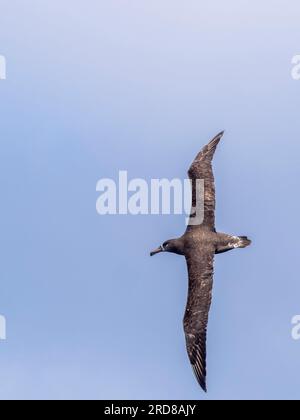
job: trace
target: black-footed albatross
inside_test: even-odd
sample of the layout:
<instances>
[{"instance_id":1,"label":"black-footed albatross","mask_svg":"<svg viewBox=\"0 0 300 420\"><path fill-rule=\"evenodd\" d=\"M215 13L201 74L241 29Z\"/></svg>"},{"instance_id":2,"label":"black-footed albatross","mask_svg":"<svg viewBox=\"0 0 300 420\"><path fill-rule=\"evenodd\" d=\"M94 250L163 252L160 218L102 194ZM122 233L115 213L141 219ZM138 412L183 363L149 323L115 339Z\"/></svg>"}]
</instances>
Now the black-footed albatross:
<instances>
[{"instance_id":1,"label":"black-footed albatross","mask_svg":"<svg viewBox=\"0 0 300 420\"><path fill-rule=\"evenodd\" d=\"M244 248L250 245L251 241L245 236L234 236L216 232L215 225L215 192L214 177L212 167L212 160L217 147L224 133L224 131L215 137L197 156L190 168L188 174L192 184L192 205L194 210L197 206L197 180L204 180L203 209L202 224L197 224L192 221L196 214L192 211L187 229L184 235L177 239L168 240L161 246L150 254L151 256L163 252L169 252L185 256L188 268L189 280L188 300L184 320L184 328L188 355L197 379L202 388L206 393L206 345L208 320L212 297L214 262L215 254L223 253L236 248Z\"/></svg>"}]
</instances>

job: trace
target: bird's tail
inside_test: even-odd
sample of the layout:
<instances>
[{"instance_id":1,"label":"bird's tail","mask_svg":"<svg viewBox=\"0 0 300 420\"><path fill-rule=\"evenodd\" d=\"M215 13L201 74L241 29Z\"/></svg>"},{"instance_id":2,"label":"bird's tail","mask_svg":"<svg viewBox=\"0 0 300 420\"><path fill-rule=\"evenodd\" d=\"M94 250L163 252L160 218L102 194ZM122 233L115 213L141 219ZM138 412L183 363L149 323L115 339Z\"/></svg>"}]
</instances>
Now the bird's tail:
<instances>
[{"instance_id":1,"label":"bird's tail","mask_svg":"<svg viewBox=\"0 0 300 420\"><path fill-rule=\"evenodd\" d=\"M251 245L251 240L246 236L239 236L238 238L237 236L237 240L236 244L238 248L245 248Z\"/></svg>"}]
</instances>

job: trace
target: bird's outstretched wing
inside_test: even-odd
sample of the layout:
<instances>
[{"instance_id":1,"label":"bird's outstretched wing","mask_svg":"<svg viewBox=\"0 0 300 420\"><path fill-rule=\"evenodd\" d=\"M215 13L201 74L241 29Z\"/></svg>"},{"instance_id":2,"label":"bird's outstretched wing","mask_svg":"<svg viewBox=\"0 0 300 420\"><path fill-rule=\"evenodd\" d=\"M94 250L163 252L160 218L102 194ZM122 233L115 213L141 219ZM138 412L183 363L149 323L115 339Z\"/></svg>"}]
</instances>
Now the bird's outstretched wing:
<instances>
[{"instance_id":1,"label":"bird's outstretched wing","mask_svg":"<svg viewBox=\"0 0 300 420\"><path fill-rule=\"evenodd\" d=\"M213 273L214 255L215 251L212 246L208 248L191 252L191 256L186 256L189 278L189 286L188 301L184 321L184 329L186 338L187 350L190 361L197 379L202 388L206 393L206 350L207 328L210 306L211 306L213 282Z\"/></svg>"},{"instance_id":2,"label":"bird's outstretched wing","mask_svg":"<svg viewBox=\"0 0 300 420\"><path fill-rule=\"evenodd\" d=\"M208 227L209 229L214 230L215 228L215 186L212 165L212 160L218 144L225 133L221 132L207 145L199 153L189 169L188 174L192 184L192 209L189 228L196 226ZM199 198L197 192L197 180L204 180L204 202L204 211L202 223L199 225L191 222L195 215L194 209L199 206Z\"/></svg>"}]
</instances>

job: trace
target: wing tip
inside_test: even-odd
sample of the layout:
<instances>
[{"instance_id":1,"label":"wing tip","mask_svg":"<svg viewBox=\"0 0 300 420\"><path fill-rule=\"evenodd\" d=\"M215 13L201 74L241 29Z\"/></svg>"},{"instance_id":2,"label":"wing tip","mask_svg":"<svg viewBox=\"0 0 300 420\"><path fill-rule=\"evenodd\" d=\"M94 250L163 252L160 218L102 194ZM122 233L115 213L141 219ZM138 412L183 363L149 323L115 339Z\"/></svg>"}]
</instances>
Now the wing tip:
<instances>
[{"instance_id":1,"label":"wing tip","mask_svg":"<svg viewBox=\"0 0 300 420\"><path fill-rule=\"evenodd\" d=\"M198 370L196 365L192 365L194 372L196 378L198 383L204 392L207 393L206 377L200 374L199 370Z\"/></svg>"},{"instance_id":2,"label":"wing tip","mask_svg":"<svg viewBox=\"0 0 300 420\"><path fill-rule=\"evenodd\" d=\"M212 160L213 156L218 145L225 133L225 129L218 134L207 144L206 144L198 154L192 164L188 172L190 176L190 172L192 168L194 164L204 160L207 159Z\"/></svg>"},{"instance_id":3,"label":"wing tip","mask_svg":"<svg viewBox=\"0 0 300 420\"><path fill-rule=\"evenodd\" d=\"M205 382L200 383L202 382L199 382L200 386L205 393L207 393L208 392L206 382L204 381Z\"/></svg>"},{"instance_id":4,"label":"wing tip","mask_svg":"<svg viewBox=\"0 0 300 420\"><path fill-rule=\"evenodd\" d=\"M223 130L215 137L223 137L225 133L225 130Z\"/></svg>"},{"instance_id":5,"label":"wing tip","mask_svg":"<svg viewBox=\"0 0 300 420\"><path fill-rule=\"evenodd\" d=\"M211 158L212 158L218 145L225 133L225 131L223 131L218 134L204 147L203 151L205 155L210 157Z\"/></svg>"},{"instance_id":6,"label":"wing tip","mask_svg":"<svg viewBox=\"0 0 300 420\"><path fill-rule=\"evenodd\" d=\"M225 133L225 130L222 131L215 136L211 141L210 144L213 145L216 143L217 143L221 140Z\"/></svg>"}]
</instances>

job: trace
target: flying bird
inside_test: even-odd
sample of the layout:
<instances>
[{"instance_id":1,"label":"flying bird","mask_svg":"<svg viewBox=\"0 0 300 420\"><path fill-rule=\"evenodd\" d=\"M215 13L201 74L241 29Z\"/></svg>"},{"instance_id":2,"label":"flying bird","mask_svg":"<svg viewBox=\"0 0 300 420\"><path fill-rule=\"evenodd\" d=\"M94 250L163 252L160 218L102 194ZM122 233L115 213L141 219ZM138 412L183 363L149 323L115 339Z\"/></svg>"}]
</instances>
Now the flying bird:
<instances>
[{"instance_id":1,"label":"flying bird","mask_svg":"<svg viewBox=\"0 0 300 420\"><path fill-rule=\"evenodd\" d=\"M203 390L207 393L206 378L206 348L208 320L212 297L214 266L215 255L239 248L244 248L250 245L251 241L245 236L235 236L217 232L215 226L215 185L212 165L212 161L217 147L225 132L221 132L208 144L201 150L192 164L188 172L192 187L192 210L187 229L182 237L166 241L158 248L151 252L151 256L164 252L169 252L184 256L187 264L189 278L188 299L184 319L184 329L188 356L198 382ZM204 180L204 191L202 195L202 216L197 224L195 209L199 204L198 188L198 180Z\"/></svg>"}]
</instances>

